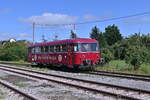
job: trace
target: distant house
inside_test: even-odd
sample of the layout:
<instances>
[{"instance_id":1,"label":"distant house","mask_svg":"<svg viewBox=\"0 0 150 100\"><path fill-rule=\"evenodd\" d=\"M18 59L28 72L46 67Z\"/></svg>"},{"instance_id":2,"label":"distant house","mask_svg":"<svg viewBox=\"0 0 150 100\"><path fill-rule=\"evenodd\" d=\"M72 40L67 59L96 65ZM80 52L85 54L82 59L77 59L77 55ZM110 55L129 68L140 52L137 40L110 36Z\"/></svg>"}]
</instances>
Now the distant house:
<instances>
[{"instance_id":1,"label":"distant house","mask_svg":"<svg viewBox=\"0 0 150 100\"><path fill-rule=\"evenodd\" d=\"M16 39L10 39L7 41L12 42L16 42Z\"/></svg>"},{"instance_id":2,"label":"distant house","mask_svg":"<svg viewBox=\"0 0 150 100\"><path fill-rule=\"evenodd\" d=\"M17 43L21 43L28 47L29 46L32 44L30 41L24 40L17 40L12 38L12 39L0 41L0 46L4 46L7 42L12 42L10 43L16 42Z\"/></svg>"},{"instance_id":3,"label":"distant house","mask_svg":"<svg viewBox=\"0 0 150 100\"><path fill-rule=\"evenodd\" d=\"M0 46L6 45L4 44L7 42L12 42L10 43L15 42L16 42L16 39L13 39L12 37L12 39L0 41Z\"/></svg>"}]
</instances>

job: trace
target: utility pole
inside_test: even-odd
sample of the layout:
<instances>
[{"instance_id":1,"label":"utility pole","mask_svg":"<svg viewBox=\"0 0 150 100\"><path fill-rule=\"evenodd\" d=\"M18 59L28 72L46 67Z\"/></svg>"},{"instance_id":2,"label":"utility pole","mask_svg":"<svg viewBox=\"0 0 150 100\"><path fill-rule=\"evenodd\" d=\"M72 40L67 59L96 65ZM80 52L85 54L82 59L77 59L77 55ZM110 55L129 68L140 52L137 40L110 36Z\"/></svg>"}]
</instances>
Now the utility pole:
<instances>
[{"instance_id":1,"label":"utility pole","mask_svg":"<svg viewBox=\"0 0 150 100\"><path fill-rule=\"evenodd\" d=\"M33 45L35 42L35 37L34 39L35 35L34 37L35 33L35 23L33 23Z\"/></svg>"}]
</instances>

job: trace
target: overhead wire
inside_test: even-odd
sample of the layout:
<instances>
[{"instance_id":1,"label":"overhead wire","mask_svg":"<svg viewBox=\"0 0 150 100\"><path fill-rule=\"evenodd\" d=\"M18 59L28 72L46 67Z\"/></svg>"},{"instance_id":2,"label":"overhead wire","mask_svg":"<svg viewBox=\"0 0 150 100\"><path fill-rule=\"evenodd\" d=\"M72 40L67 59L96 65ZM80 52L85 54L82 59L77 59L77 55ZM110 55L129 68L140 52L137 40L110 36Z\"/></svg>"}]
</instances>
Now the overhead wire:
<instances>
[{"instance_id":1,"label":"overhead wire","mask_svg":"<svg viewBox=\"0 0 150 100\"><path fill-rule=\"evenodd\" d=\"M45 27L48 26L61 26L72 25L76 25L87 24L96 23L103 22L116 20L128 18L133 17L145 15L150 14L150 11L148 11L146 12L138 13L130 15L123 16L110 18L106 19L102 19L101 21L101 19L92 21L78 22L76 23L62 24L36 24L36 25Z\"/></svg>"}]
</instances>

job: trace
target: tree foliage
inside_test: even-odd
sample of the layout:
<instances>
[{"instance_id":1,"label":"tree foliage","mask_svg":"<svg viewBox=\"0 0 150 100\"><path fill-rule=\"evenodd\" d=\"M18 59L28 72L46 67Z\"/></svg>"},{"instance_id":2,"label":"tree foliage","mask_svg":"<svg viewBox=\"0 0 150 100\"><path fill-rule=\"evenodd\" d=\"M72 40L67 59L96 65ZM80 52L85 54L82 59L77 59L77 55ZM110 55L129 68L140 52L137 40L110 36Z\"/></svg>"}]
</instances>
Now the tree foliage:
<instances>
[{"instance_id":1,"label":"tree foliage","mask_svg":"<svg viewBox=\"0 0 150 100\"><path fill-rule=\"evenodd\" d=\"M113 25L109 25L109 26L105 28L105 32L104 35L108 45L112 45L117 42L123 39L122 35L121 35L120 31L117 26L116 27L113 23Z\"/></svg>"},{"instance_id":2,"label":"tree foliage","mask_svg":"<svg viewBox=\"0 0 150 100\"><path fill-rule=\"evenodd\" d=\"M14 61L25 60L23 61L27 60L27 47L25 43L19 42L11 42L13 43L9 42L6 42L5 45L1 46L0 51L0 60L9 61Z\"/></svg>"},{"instance_id":3,"label":"tree foliage","mask_svg":"<svg viewBox=\"0 0 150 100\"><path fill-rule=\"evenodd\" d=\"M90 34L90 38L95 39L99 42L100 48L103 50L101 51L102 53L101 57L105 59L106 62L108 62L114 58L113 51L114 50L108 49L111 47L107 47L114 44L117 42L122 40L123 38L121 35L119 30L117 26L113 25L111 27L111 25L105 28L105 32L101 32L100 33L99 28L96 27L96 26L92 28L92 32ZM123 51L118 50L121 52ZM120 56L119 54L118 56Z\"/></svg>"},{"instance_id":4,"label":"tree foliage","mask_svg":"<svg viewBox=\"0 0 150 100\"><path fill-rule=\"evenodd\" d=\"M115 59L120 59L124 60L122 59L126 60L126 62L132 65L133 65L135 70L139 68L142 63L150 63L150 36L148 35L142 35L135 33L135 34L117 43L116 43L112 46L111 47L113 51Z\"/></svg>"},{"instance_id":5,"label":"tree foliage","mask_svg":"<svg viewBox=\"0 0 150 100\"><path fill-rule=\"evenodd\" d=\"M90 34L90 38L94 39L99 41L100 33L99 28L97 28L96 26L92 28L92 32Z\"/></svg>"},{"instance_id":6,"label":"tree foliage","mask_svg":"<svg viewBox=\"0 0 150 100\"><path fill-rule=\"evenodd\" d=\"M102 50L101 48L101 55L103 58L105 62L106 63L107 63L113 59L114 57L111 51L107 48L103 48Z\"/></svg>"},{"instance_id":7,"label":"tree foliage","mask_svg":"<svg viewBox=\"0 0 150 100\"><path fill-rule=\"evenodd\" d=\"M113 59L120 60L125 60L127 64L128 63L132 65L134 70L136 70L142 65L140 64L146 63L150 63L150 34L144 35L139 34L141 33L136 33L132 35L125 38L123 38L118 27L113 24L114 25L109 25L109 26L105 28L105 32L100 32L98 28L96 26L92 28L92 32L90 34L90 38L95 39L98 41L99 41L100 49L101 53L101 57L105 59L106 62L108 62Z\"/></svg>"},{"instance_id":8,"label":"tree foliage","mask_svg":"<svg viewBox=\"0 0 150 100\"><path fill-rule=\"evenodd\" d=\"M104 47L108 44L107 43L103 34L103 32L101 32L100 33L99 28L97 28L96 26L92 28L92 32L90 34L90 38L94 39L98 41L100 46L103 47Z\"/></svg>"},{"instance_id":9,"label":"tree foliage","mask_svg":"<svg viewBox=\"0 0 150 100\"><path fill-rule=\"evenodd\" d=\"M75 32L74 33L72 29L71 31L70 38L77 38L77 36Z\"/></svg>"}]
</instances>

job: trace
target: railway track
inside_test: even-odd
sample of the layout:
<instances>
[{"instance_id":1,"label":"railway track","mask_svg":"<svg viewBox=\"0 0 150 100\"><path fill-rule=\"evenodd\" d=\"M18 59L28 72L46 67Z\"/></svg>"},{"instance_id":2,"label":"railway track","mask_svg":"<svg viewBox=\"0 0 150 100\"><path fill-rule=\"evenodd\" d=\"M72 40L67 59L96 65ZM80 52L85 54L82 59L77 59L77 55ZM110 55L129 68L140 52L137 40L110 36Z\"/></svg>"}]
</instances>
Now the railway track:
<instances>
[{"instance_id":1,"label":"railway track","mask_svg":"<svg viewBox=\"0 0 150 100\"><path fill-rule=\"evenodd\" d=\"M129 79L138 80L142 81L146 81L150 82L150 75L141 75L133 74L123 73L115 72L101 71L94 71L90 72L85 72L83 73L95 75L100 75L112 77L124 78ZM3 64L16 65L30 66L33 64L26 64L12 63L2 62L4 63L0 63Z\"/></svg>"},{"instance_id":2,"label":"railway track","mask_svg":"<svg viewBox=\"0 0 150 100\"><path fill-rule=\"evenodd\" d=\"M14 91L14 92L19 94L25 98L27 98L24 100L39 100L35 97L31 96L31 95L20 90L11 84L5 81L1 80L0 79L0 84L4 86L5 87L6 87L11 90Z\"/></svg>"},{"instance_id":3,"label":"railway track","mask_svg":"<svg viewBox=\"0 0 150 100\"><path fill-rule=\"evenodd\" d=\"M150 82L150 76L146 75L139 75L124 73L114 72L100 71L93 71L91 72L85 72L86 74L97 75L107 76L112 77L116 77L129 79L136 80L145 81Z\"/></svg>"},{"instance_id":4,"label":"railway track","mask_svg":"<svg viewBox=\"0 0 150 100\"><path fill-rule=\"evenodd\" d=\"M78 88L89 91L91 92L105 95L110 96L116 99L120 99L133 100L146 100L150 99L150 91L137 89L136 88L132 88L120 86L109 84L103 83L87 80L85 80L77 78L63 76L47 73L36 71L31 70L27 69L14 67L6 65L1 65L0 63L0 69L6 71L7 71L24 75L40 79L45 80L46 80L62 84L73 87Z\"/></svg>"}]
</instances>

